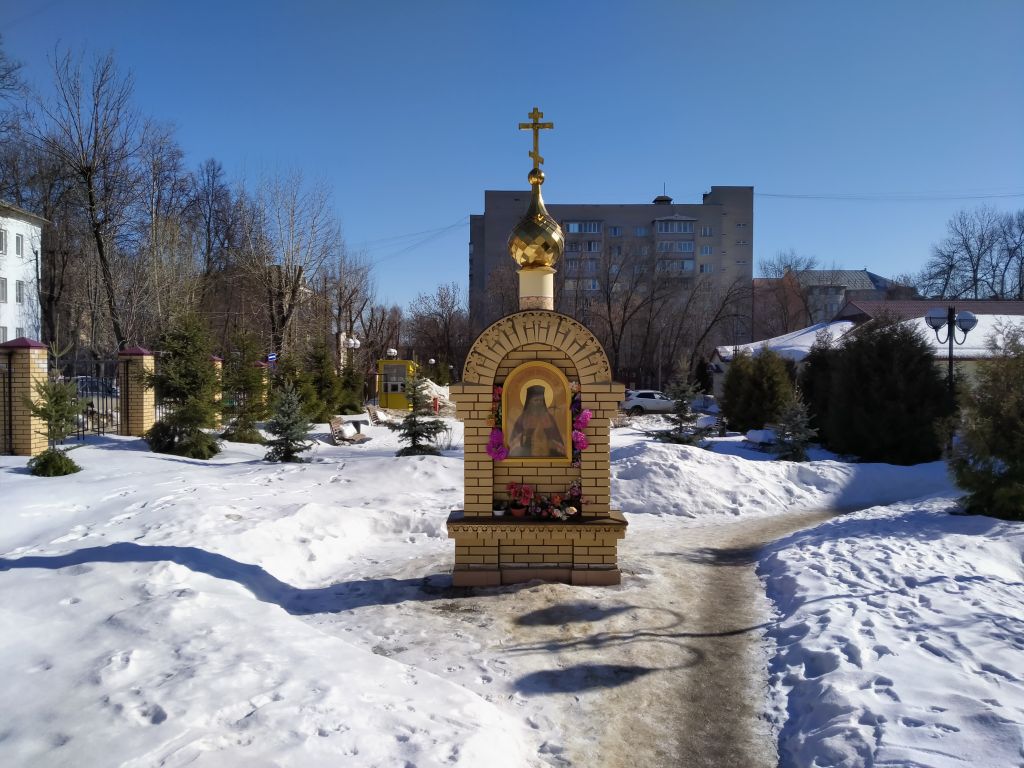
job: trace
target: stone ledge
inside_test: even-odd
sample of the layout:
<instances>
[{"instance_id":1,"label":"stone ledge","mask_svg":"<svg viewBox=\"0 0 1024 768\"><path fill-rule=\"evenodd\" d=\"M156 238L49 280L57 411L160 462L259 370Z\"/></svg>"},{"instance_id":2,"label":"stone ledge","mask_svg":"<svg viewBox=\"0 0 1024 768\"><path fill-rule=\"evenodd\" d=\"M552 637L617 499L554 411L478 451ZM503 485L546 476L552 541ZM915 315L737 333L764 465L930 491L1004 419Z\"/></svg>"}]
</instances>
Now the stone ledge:
<instances>
[{"instance_id":1,"label":"stone ledge","mask_svg":"<svg viewBox=\"0 0 1024 768\"><path fill-rule=\"evenodd\" d=\"M538 520L531 518L517 518L506 514L501 516L468 514L462 510L455 510L450 513L447 523L449 538L454 538L453 533L479 534L492 531L497 532L511 529L536 533L557 530L561 532L570 532L576 529L583 531L605 530L611 532L624 532L629 525L619 510L611 510L607 516L593 517L582 517L571 520Z\"/></svg>"},{"instance_id":2,"label":"stone ledge","mask_svg":"<svg viewBox=\"0 0 1024 768\"><path fill-rule=\"evenodd\" d=\"M621 583L621 574L617 567L584 570L554 567L549 568L526 568L478 570L455 570L452 575L452 585L458 587L487 587L521 583L537 580L566 583L576 586L613 586Z\"/></svg>"}]
</instances>

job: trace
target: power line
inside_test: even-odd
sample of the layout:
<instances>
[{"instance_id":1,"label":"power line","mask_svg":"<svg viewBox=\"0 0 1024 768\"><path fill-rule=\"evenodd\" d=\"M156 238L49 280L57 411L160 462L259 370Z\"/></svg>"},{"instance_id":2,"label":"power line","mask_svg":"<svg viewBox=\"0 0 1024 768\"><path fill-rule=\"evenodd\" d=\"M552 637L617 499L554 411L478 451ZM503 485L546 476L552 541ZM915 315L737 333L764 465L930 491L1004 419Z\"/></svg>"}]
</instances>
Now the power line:
<instances>
[{"instance_id":1,"label":"power line","mask_svg":"<svg viewBox=\"0 0 1024 768\"><path fill-rule=\"evenodd\" d=\"M832 193L812 194L755 192L755 197L761 197L783 199L827 200L834 201L895 202L910 202L996 199L1024 197L1024 191L1008 192L962 193L921 193L899 194L875 193Z\"/></svg>"}]
</instances>

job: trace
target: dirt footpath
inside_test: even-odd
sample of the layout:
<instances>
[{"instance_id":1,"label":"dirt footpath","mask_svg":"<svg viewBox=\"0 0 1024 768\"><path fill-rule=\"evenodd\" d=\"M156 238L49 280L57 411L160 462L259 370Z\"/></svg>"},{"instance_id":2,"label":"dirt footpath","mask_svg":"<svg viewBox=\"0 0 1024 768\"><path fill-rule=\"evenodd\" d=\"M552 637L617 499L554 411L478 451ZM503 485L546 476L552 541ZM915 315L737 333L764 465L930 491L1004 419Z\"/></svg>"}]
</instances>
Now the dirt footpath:
<instances>
[{"instance_id":1,"label":"dirt footpath","mask_svg":"<svg viewBox=\"0 0 1024 768\"><path fill-rule=\"evenodd\" d=\"M634 526L620 548L620 563L637 572L624 574L624 587L601 602L552 606L519 622L519 636L528 628L531 648L558 655L559 669L531 676L540 694L575 693L578 714L563 724L564 741L560 764L579 766L712 766L753 768L778 765L776 743L763 711L769 653L762 636L771 609L755 572L758 549L765 544L831 517L831 513L803 512L767 518L708 524L689 529L685 548L658 547L657 539Z\"/></svg>"}]
</instances>

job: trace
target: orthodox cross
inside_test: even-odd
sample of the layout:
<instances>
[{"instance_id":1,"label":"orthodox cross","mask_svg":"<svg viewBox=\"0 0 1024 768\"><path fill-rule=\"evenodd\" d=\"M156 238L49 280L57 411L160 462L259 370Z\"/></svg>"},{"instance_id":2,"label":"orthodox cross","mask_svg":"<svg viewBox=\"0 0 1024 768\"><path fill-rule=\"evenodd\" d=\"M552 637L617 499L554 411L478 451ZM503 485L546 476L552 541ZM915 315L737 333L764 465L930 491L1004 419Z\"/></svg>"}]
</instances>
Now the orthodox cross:
<instances>
[{"instance_id":1,"label":"orthodox cross","mask_svg":"<svg viewBox=\"0 0 1024 768\"><path fill-rule=\"evenodd\" d=\"M538 169L544 161L543 157L539 154L539 131L543 129L553 129L553 122L538 122L545 115L536 107L527 115L533 121L529 123L522 122L518 124L520 130L533 130L533 150L528 154L534 161L534 167Z\"/></svg>"}]
</instances>

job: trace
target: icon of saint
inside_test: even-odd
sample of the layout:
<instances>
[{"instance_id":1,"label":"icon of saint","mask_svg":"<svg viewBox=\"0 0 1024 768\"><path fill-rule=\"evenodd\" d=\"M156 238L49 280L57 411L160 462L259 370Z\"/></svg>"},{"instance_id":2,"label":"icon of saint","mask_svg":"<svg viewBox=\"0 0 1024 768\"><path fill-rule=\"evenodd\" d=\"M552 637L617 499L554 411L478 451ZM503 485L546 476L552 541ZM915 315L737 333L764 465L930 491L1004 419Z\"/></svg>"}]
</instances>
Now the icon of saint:
<instances>
[{"instance_id":1,"label":"icon of saint","mask_svg":"<svg viewBox=\"0 0 1024 768\"><path fill-rule=\"evenodd\" d=\"M548 458L565 457L567 453L565 443L555 418L549 409L546 399L546 387L541 385L531 385L526 388L523 411L516 420L509 438L509 456L521 458Z\"/></svg>"}]
</instances>

